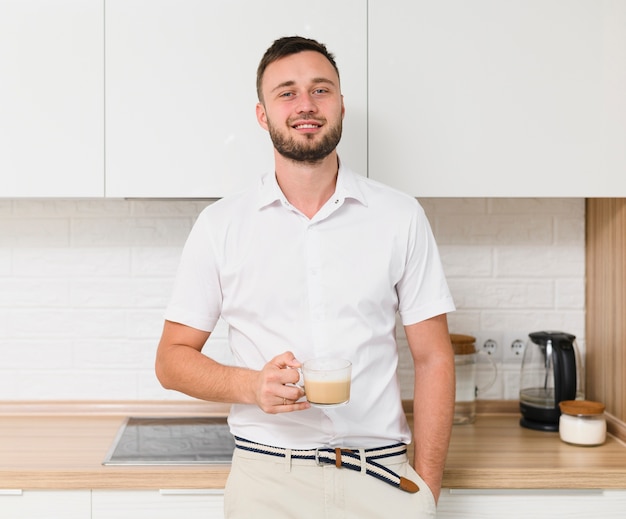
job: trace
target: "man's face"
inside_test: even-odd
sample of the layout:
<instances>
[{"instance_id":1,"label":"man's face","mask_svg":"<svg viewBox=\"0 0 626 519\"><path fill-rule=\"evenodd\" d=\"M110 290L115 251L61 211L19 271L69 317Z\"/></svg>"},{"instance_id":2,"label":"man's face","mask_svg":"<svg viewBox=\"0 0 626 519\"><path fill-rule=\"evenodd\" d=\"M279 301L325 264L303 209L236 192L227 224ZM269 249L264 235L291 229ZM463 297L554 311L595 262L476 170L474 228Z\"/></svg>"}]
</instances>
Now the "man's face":
<instances>
[{"instance_id":1,"label":"man's face","mask_svg":"<svg viewBox=\"0 0 626 519\"><path fill-rule=\"evenodd\" d=\"M332 65L322 54L312 51L304 51L278 60L270 64L265 71L262 81L263 102L257 105L257 118L262 127L268 130L275 148L281 155L296 162L317 163L334 151L341 138L344 109L338 76Z\"/></svg>"}]
</instances>

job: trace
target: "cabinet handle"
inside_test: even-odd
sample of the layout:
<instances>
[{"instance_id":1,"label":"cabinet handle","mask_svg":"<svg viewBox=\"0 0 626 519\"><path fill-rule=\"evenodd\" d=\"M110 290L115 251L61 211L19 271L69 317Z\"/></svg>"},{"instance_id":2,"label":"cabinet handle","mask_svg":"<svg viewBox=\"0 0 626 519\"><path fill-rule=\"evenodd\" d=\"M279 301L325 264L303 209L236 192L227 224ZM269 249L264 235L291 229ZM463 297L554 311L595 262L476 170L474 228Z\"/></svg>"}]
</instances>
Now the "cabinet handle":
<instances>
[{"instance_id":1,"label":"cabinet handle","mask_svg":"<svg viewBox=\"0 0 626 519\"><path fill-rule=\"evenodd\" d=\"M159 489L159 494L162 495L224 495L224 489Z\"/></svg>"},{"instance_id":2,"label":"cabinet handle","mask_svg":"<svg viewBox=\"0 0 626 519\"><path fill-rule=\"evenodd\" d=\"M604 489L448 489L449 495L465 495L488 496L502 495L503 496L542 496L570 496L593 495L604 495Z\"/></svg>"},{"instance_id":3,"label":"cabinet handle","mask_svg":"<svg viewBox=\"0 0 626 519\"><path fill-rule=\"evenodd\" d=\"M0 496L4 495L9 496L19 496L23 495L23 490L21 489L0 489Z\"/></svg>"}]
</instances>

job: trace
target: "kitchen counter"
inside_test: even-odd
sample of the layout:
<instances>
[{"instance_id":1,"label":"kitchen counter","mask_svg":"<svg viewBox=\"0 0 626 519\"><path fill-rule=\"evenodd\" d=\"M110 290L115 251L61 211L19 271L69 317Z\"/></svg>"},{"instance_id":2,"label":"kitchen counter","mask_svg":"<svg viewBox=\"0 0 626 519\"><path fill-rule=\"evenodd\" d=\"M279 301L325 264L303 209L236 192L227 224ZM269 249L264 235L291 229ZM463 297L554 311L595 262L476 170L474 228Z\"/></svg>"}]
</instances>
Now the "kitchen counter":
<instances>
[{"instance_id":1,"label":"kitchen counter","mask_svg":"<svg viewBox=\"0 0 626 519\"><path fill-rule=\"evenodd\" d=\"M101 464L125 416L225 416L229 406L193 402L169 403L109 405L105 404L53 405L34 404L25 406L0 404L0 489L130 489L223 488L229 470L228 466L105 466ZM546 489L626 489L626 445L609 435L605 444L597 447L576 447L561 442L557 433L545 433L523 429L518 425L519 414L513 412L480 414L474 424L454 426L443 483L446 488L471 489L541 488Z\"/></svg>"}]
</instances>

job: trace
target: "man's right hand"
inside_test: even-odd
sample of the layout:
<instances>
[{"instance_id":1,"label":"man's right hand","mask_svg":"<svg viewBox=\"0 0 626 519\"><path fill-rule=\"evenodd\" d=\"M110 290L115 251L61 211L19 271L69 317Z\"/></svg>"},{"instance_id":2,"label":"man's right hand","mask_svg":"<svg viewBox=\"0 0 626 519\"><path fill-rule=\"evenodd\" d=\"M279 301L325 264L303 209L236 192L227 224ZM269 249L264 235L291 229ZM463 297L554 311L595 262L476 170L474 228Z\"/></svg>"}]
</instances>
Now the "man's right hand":
<instances>
[{"instance_id":1,"label":"man's right hand","mask_svg":"<svg viewBox=\"0 0 626 519\"><path fill-rule=\"evenodd\" d=\"M305 394L303 388L297 385L300 379L300 371L301 363L297 360L292 352L287 351L275 357L267 363L259 373L256 391L256 403L265 413L274 414L309 409L310 405L307 401L299 401Z\"/></svg>"}]
</instances>

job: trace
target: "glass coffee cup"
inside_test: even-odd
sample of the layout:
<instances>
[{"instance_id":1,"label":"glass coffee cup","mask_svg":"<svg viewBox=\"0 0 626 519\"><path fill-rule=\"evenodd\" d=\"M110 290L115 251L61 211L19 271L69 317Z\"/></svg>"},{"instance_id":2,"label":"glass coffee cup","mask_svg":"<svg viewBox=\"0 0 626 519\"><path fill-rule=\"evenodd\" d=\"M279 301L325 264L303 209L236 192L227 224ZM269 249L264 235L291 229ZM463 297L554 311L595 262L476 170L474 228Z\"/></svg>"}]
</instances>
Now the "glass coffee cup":
<instances>
[{"instance_id":1,"label":"glass coffee cup","mask_svg":"<svg viewBox=\"0 0 626 519\"><path fill-rule=\"evenodd\" d=\"M329 408L345 405L350 401L351 371L352 365L349 360L339 358L324 357L309 359L303 363L301 370L306 398L312 406Z\"/></svg>"}]
</instances>

